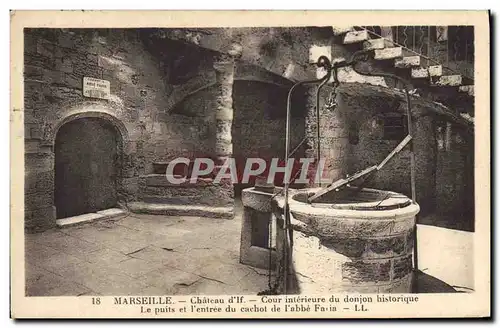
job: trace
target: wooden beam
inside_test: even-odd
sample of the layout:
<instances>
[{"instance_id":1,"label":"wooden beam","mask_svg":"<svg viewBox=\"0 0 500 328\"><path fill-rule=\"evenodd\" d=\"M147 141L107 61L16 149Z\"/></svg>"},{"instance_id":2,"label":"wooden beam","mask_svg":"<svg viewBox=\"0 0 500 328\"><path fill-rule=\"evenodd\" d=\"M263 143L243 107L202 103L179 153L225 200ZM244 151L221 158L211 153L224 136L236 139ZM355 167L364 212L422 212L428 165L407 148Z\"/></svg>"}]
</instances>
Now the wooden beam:
<instances>
[{"instance_id":1,"label":"wooden beam","mask_svg":"<svg viewBox=\"0 0 500 328\"><path fill-rule=\"evenodd\" d=\"M314 201L325 194L336 189L343 187L353 181L379 170L391 159L405 147L412 139L411 135L407 135L389 155L378 165L371 166L361 171L360 171L349 177L337 180L331 184L327 187L320 190L307 199L310 203Z\"/></svg>"}]
</instances>

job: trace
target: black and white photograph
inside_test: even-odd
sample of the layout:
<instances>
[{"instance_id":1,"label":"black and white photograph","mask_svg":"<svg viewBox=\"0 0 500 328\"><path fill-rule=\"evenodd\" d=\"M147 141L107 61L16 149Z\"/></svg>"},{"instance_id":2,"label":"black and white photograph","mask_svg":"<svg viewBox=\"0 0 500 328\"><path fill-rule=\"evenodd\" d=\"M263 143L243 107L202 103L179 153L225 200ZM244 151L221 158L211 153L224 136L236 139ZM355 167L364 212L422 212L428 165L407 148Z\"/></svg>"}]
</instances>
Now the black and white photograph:
<instances>
[{"instance_id":1,"label":"black and white photograph","mask_svg":"<svg viewBox=\"0 0 500 328\"><path fill-rule=\"evenodd\" d=\"M273 26L139 27L56 27L23 27L20 66L23 99L21 127L24 133L24 156L23 216L24 274L24 298L87 297L96 306L109 297L108 305L141 304L168 304L169 297L184 296L192 314L214 313L206 304L224 303L223 296L243 305L241 311L258 315L269 311L269 304L282 302L282 312L347 312L368 311L372 303L415 303L422 294L469 295L477 292L477 208L478 202L476 112L476 75L478 35L475 24L435 25L390 25L379 19L380 25L305 25ZM316 295L328 295L324 303ZM489 225L489 216L480 219Z\"/></svg>"}]
</instances>

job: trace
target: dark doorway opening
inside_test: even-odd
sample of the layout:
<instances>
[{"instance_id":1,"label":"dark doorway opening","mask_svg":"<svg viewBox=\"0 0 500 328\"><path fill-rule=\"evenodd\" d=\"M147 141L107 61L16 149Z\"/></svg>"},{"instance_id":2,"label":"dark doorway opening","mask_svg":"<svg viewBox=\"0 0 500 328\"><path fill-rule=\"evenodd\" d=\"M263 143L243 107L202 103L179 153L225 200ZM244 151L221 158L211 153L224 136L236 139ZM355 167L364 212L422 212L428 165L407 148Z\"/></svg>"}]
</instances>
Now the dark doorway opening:
<instances>
[{"instance_id":1,"label":"dark doorway opening","mask_svg":"<svg viewBox=\"0 0 500 328\"><path fill-rule=\"evenodd\" d=\"M117 203L116 180L118 169L118 162L119 134L112 124L100 118L81 118L64 124L58 131L55 142L55 202L57 213L57 219L94 212L105 209L115 207Z\"/></svg>"}]
</instances>

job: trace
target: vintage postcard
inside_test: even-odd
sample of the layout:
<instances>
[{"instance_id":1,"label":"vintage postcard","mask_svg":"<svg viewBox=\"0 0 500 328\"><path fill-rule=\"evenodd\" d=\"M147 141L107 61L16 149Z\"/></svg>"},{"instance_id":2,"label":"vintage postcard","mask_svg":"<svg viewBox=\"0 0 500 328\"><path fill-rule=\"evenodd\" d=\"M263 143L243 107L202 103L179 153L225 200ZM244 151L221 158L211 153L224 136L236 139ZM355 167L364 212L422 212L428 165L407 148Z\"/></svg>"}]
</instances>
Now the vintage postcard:
<instances>
[{"instance_id":1,"label":"vintage postcard","mask_svg":"<svg viewBox=\"0 0 500 328\"><path fill-rule=\"evenodd\" d=\"M490 32L488 11L11 11L11 317L19 318L386 318L487 317L491 316L490 207Z\"/></svg>"}]
</instances>

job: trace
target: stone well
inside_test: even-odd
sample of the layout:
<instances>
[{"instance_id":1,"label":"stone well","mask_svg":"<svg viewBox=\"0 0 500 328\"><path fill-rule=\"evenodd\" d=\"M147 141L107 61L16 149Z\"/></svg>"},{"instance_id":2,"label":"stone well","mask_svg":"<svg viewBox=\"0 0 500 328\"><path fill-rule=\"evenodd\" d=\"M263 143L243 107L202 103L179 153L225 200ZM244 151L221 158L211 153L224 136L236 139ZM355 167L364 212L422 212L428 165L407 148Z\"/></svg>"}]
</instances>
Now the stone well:
<instances>
[{"instance_id":1,"label":"stone well","mask_svg":"<svg viewBox=\"0 0 500 328\"><path fill-rule=\"evenodd\" d=\"M338 192L331 192L324 195L312 204L307 203L307 198L319 189L290 190L289 204L293 233L287 294L304 294L345 292L368 293L411 293L413 241L413 232L416 215L420 207L404 195L393 192L371 189L364 189L357 191L353 188L348 188ZM278 196L273 200L272 207L277 219L276 247L278 276L282 276L284 236L283 223L283 215L284 197ZM283 279L280 280L278 293L284 293Z\"/></svg>"}]
</instances>

